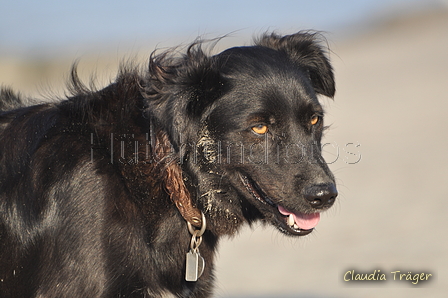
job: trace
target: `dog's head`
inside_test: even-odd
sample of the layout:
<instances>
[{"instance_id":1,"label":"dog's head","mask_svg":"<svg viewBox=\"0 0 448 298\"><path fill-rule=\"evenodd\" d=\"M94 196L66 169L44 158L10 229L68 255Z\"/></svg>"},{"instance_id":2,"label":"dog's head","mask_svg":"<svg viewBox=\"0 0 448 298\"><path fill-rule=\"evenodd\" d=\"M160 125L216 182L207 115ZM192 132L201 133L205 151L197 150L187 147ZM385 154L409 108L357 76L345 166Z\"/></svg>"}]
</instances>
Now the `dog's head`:
<instances>
[{"instance_id":1,"label":"dog's head","mask_svg":"<svg viewBox=\"0 0 448 298\"><path fill-rule=\"evenodd\" d=\"M148 101L148 109L153 118L166 132L177 154L184 173L183 178L191 194L193 202L208 218L208 226L219 234L232 234L241 223L261 219L271 223L283 232L290 235L305 235L311 232L319 220L319 213L327 209L334 203L337 193L333 176L321 156L321 139L324 128L323 121L324 112L317 98L317 94L333 97L335 90L332 68L319 42L317 33L299 33L290 36L265 35L256 41L254 46L232 48L214 56L205 55L199 43L192 45L184 56L175 58L168 52L151 58L149 74L143 92Z\"/></svg>"}]
</instances>

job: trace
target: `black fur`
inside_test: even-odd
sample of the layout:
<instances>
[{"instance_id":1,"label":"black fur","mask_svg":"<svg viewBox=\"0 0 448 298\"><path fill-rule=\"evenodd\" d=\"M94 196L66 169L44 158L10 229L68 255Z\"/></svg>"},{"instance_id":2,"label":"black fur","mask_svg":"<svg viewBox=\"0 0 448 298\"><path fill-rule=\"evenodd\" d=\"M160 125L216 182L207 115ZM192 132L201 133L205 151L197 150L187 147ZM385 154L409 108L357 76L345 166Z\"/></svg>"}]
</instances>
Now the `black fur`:
<instances>
[{"instance_id":1,"label":"black fur","mask_svg":"<svg viewBox=\"0 0 448 298\"><path fill-rule=\"evenodd\" d=\"M315 94L333 97L335 89L332 69L316 34L301 32L290 36L264 35L253 46L232 48L214 56L208 56L196 42L182 56L170 51L151 56L148 70L143 71L131 66L123 67L114 83L99 91L91 91L79 82L74 68L69 89L74 95L63 101L29 106L8 90L3 90L0 99L0 200L0 297L162 297L169 294L179 297L210 297L212 293L214 256L220 236L234 235L243 224L261 220L272 224L288 235L306 235L313 229L289 229L285 217L279 211L279 206L301 216L322 212L332 205L337 194L333 177L321 156L320 142L323 130L323 111ZM206 215L207 225L200 251L206 262L205 272L197 282L185 282L185 257L191 237L186 224L166 188L171 179L186 188L193 204ZM265 134L256 134L251 128L264 125L270 130ZM170 167L179 173L176 178L166 173Z\"/></svg>"}]
</instances>

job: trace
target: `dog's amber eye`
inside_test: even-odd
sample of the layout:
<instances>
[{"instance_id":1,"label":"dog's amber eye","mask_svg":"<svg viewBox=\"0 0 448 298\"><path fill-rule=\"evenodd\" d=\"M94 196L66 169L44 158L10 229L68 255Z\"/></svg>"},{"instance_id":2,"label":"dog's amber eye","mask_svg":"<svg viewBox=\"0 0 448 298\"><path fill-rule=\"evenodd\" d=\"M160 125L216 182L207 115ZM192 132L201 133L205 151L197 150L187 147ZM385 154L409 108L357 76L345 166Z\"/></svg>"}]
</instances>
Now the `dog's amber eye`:
<instances>
[{"instance_id":1,"label":"dog's amber eye","mask_svg":"<svg viewBox=\"0 0 448 298\"><path fill-rule=\"evenodd\" d=\"M312 125L316 125L319 121L320 117L316 115L315 115L311 118L310 123Z\"/></svg>"},{"instance_id":2,"label":"dog's amber eye","mask_svg":"<svg viewBox=\"0 0 448 298\"><path fill-rule=\"evenodd\" d=\"M268 127L265 125L259 124L261 125L253 126L252 129L253 131L258 134L266 134L268 131Z\"/></svg>"}]
</instances>

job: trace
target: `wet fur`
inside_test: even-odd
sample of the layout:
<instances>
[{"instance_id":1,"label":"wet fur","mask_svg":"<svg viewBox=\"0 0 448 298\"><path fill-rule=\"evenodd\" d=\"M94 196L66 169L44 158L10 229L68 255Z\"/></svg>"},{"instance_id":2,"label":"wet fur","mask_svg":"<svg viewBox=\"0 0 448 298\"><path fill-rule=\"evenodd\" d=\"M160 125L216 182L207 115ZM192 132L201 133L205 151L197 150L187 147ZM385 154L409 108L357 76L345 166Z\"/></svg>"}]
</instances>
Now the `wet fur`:
<instances>
[{"instance_id":1,"label":"wet fur","mask_svg":"<svg viewBox=\"0 0 448 298\"><path fill-rule=\"evenodd\" d=\"M277 224L273 210L254 199L241 182L239 173L249 173L270 195L290 209L311 212L309 207L301 198L301 189L314 181L333 183L333 177L320 156L320 142L323 126L311 132L307 127L310 114L322 111L316 99L316 93L332 97L335 91L332 69L319 42L319 35L312 33L298 33L290 36L264 35L251 47L233 48L213 57L204 52L200 43L194 43L183 55L176 55L174 50L152 55L148 68L143 71L130 65L122 67L115 82L99 91L88 90L79 80L74 67L69 88L73 95L60 102L27 106L27 102L7 89L2 90L0 101L0 199L0 297L160 297L169 294L179 297L211 297L213 286L213 263L219 238L225 235L234 235L242 225L261 220ZM196 283L184 281L185 258L191 236L184 220L173 202L174 196L188 196L207 218L207 226L200 252L206 261L205 273ZM259 157L241 155L240 148L261 148L263 140L249 131L253 121L269 122L274 120L270 139L285 143L299 141L315 151L305 158L313 161L289 165L277 160L265 165ZM291 103L298 107L296 114L289 116ZM270 150L281 152L284 147Z\"/></svg>"}]
</instances>

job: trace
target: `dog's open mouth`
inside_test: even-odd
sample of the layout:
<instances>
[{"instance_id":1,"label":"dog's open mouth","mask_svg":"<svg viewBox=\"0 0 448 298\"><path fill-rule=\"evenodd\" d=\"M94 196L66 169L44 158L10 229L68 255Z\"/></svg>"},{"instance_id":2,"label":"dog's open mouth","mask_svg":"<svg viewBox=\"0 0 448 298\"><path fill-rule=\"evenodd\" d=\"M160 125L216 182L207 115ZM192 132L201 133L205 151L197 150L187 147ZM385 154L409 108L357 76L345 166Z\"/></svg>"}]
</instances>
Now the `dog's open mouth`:
<instances>
[{"instance_id":1,"label":"dog's open mouth","mask_svg":"<svg viewBox=\"0 0 448 298\"><path fill-rule=\"evenodd\" d=\"M246 175L240 174L240 177L244 185L250 194L258 201L273 208L275 216L275 221L279 229L284 233L302 236L306 235L312 232L314 228L318 223L320 219L320 214L318 213L307 214L301 213L293 213L282 206L276 203L270 198L268 196L253 179Z\"/></svg>"}]
</instances>

